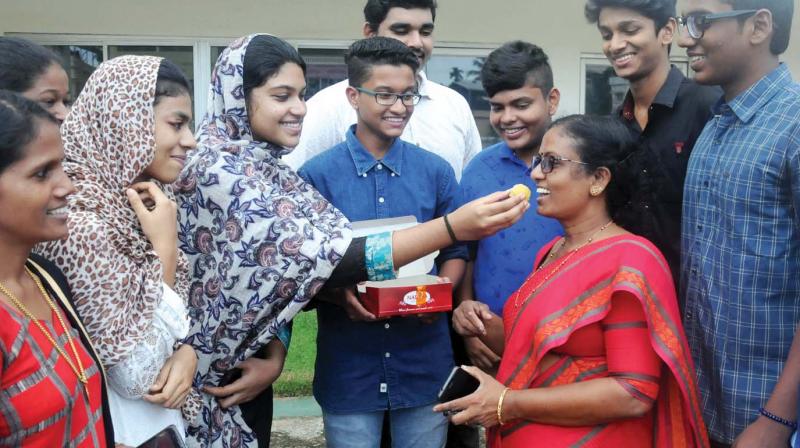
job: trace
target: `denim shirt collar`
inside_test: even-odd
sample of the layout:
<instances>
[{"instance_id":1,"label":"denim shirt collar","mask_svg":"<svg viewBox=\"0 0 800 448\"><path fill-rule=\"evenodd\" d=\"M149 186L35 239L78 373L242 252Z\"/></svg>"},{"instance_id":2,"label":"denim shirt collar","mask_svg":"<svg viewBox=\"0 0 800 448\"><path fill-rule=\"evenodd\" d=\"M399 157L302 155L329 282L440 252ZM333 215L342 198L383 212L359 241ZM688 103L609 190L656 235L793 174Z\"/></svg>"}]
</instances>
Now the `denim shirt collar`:
<instances>
[{"instance_id":1,"label":"denim shirt collar","mask_svg":"<svg viewBox=\"0 0 800 448\"><path fill-rule=\"evenodd\" d=\"M355 166L358 176L363 176L380 163L398 176L401 175L401 169L404 143L400 138L396 138L382 160L376 160L372 154L364 147L358 139L355 134L357 124L353 124L348 130L346 134L346 144Z\"/></svg>"},{"instance_id":2,"label":"denim shirt collar","mask_svg":"<svg viewBox=\"0 0 800 448\"><path fill-rule=\"evenodd\" d=\"M515 154L515 153L508 145L504 140L500 146L500 158L509 160L513 163L517 164L526 168L530 167Z\"/></svg>"},{"instance_id":3,"label":"denim shirt collar","mask_svg":"<svg viewBox=\"0 0 800 448\"><path fill-rule=\"evenodd\" d=\"M721 114L727 107L744 123L749 122L761 108L777 94L793 82L790 71L784 63L780 63L778 67L751 86L728 103L723 96L712 109L715 114Z\"/></svg>"}]
</instances>

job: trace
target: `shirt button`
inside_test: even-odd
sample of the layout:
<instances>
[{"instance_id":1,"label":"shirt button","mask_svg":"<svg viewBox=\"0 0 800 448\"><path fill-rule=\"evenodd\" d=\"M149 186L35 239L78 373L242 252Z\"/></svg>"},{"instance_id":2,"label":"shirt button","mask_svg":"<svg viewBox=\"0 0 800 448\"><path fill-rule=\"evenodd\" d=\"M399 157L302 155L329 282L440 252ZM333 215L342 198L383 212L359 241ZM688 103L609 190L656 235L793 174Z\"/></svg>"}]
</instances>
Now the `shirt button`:
<instances>
[{"instance_id":1,"label":"shirt button","mask_svg":"<svg viewBox=\"0 0 800 448\"><path fill-rule=\"evenodd\" d=\"M390 356L391 356L389 352L386 352L385 355L386 358L390 358Z\"/></svg>"},{"instance_id":2,"label":"shirt button","mask_svg":"<svg viewBox=\"0 0 800 448\"><path fill-rule=\"evenodd\" d=\"M384 203L385 201L384 197L379 197L378 200L380 203Z\"/></svg>"},{"instance_id":3,"label":"shirt button","mask_svg":"<svg viewBox=\"0 0 800 448\"><path fill-rule=\"evenodd\" d=\"M384 326L385 329L389 329L390 328L390 324L388 323L387 322Z\"/></svg>"},{"instance_id":4,"label":"shirt button","mask_svg":"<svg viewBox=\"0 0 800 448\"><path fill-rule=\"evenodd\" d=\"M367 177L367 173L363 173L362 176L363 177L367 178L365 177Z\"/></svg>"},{"instance_id":5,"label":"shirt button","mask_svg":"<svg viewBox=\"0 0 800 448\"><path fill-rule=\"evenodd\" d=\"M389 174L391 175L389 176L394 177L395 175L395 173L393 172Z\"/></svg>"},{"instance_id":6,"label":"shirt button","mask_svg":"<svg viewBox=\"0 0 800 448\"><path fill-rule=\"evenodd\" d=\"M379 170L382 170L383 167L382 164L377 164L376 168Z\"/></svg>"}]
</instances>

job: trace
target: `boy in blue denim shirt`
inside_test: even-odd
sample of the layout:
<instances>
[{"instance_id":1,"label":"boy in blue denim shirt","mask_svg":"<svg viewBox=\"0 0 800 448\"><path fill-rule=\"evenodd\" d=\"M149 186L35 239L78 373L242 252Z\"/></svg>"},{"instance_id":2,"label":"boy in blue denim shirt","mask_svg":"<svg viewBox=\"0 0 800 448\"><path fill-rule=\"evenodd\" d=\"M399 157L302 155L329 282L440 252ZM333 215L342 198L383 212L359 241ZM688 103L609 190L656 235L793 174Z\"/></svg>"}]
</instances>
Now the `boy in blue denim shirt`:
<instances>
[{"instance_id":1,"label":"boy in blue denim shirt","mask_svg":"<svg viewBox=\"0 0 800 448\"><path fill-rule=\"evenodd\" d=\"M446 439L447 422L443 415L431 412L437 393L453 366L448 325L445 316L402 317L379 321L365 310L349 289L341 294L339 304L321 302L317 310L319 327L313 395L322 407L326 440L329 447L354 447L377 448L380 444L384 413L389 412L394 447L443 447ZM450 165L441 157L399 139L420 97L415 76L419 63L412 50L393 38L374 37L355 42L346 55L349 83L346 94L358 117L357 124L348 129L345 141L310 160L299 170L300 175L352 221L414 215L421 223L453 211L460 201L457 181ZM464 246L456 245L442 251L437 260L440 275L458 283L463 273L467 252Z\"/></svg>"}]
</instances>

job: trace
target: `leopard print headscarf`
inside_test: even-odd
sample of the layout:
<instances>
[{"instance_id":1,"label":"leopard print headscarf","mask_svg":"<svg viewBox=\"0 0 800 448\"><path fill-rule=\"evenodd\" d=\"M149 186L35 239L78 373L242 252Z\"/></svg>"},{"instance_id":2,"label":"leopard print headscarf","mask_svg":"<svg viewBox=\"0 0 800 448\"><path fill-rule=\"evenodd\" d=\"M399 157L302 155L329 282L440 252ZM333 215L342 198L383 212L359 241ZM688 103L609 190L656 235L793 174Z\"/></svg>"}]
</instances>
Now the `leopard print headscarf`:
<instances>
[{"instance_id":1,"label":"leopard print headscarf","mask_svg":"<svg viewBox=\"0 0 800 448\"><path fill-rule=\"evenodd\" d=\"M162 58L144 56L122 56L103 63L90 77L61 128L65 154L64 169L75 185L76 193L70 196L69 236L66 240L51 242L37 248L38 252L52 260L65 274L71 286L76 306L104 364L108 368L121 361L142 339L151 323L154 311L163 296L161 264L127 199L125 191L153 160L155 151L154 120L154 103L157 75ZM174 289L185 301L188 296L188 266L185 258L180 255ZM173 198L172 187L156 183L168 197Z\"/></svg>"}]
</instances>

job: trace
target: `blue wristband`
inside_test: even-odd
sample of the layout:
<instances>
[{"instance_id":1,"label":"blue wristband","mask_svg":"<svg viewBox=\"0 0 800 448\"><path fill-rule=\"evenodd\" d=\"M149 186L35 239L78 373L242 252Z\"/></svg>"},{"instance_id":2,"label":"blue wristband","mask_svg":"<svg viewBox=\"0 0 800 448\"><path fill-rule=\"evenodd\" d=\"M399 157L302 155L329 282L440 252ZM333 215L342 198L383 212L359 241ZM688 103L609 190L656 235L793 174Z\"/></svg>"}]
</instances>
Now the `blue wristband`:
<instances>
[{"instance_id":1,"label":"blue wristband","mask_svg":"<svg viewBox=\"0 0 800 448\"><path fill-rule=\"evenodd\" d=\"M379 281L390 280L396 278L396 273L394 268L392 250L392 232L385 232L377 234L369 235L366 240L365 251L365 261L368 279L372 281Z\"/></svg>"}]
</instances>

